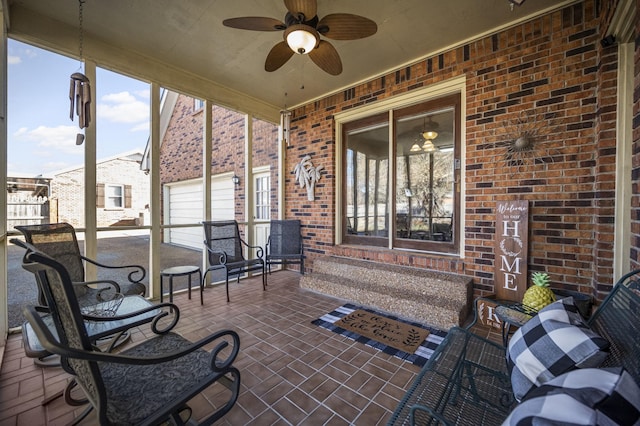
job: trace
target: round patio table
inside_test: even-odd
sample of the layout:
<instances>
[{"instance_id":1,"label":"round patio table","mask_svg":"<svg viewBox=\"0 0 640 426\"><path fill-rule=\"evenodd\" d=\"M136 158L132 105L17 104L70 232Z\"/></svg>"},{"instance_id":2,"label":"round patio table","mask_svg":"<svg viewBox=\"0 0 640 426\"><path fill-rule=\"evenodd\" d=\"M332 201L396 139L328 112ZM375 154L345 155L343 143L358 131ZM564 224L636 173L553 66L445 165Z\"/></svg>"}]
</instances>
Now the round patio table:
<instances>
[{"instance_id":1,"label":"round patio table","mask_svg":"<svg viewBox=\"0 0 640 426\"><path fill-rule=\"evenodd\" d=\"M191 275L197 273L199 278L200 292L200 297L201 305L203 305L203 292L202 273L200 267L189 265L187 266L177 266L171 267L161 270L160 274L161 282L161 294L160 301L163 302L164 288L164 277L169 277L169 298L170 302L173 302L173 278L180 276L188 276L188 298L191 299Z\"/></svg>"}]
</instances>

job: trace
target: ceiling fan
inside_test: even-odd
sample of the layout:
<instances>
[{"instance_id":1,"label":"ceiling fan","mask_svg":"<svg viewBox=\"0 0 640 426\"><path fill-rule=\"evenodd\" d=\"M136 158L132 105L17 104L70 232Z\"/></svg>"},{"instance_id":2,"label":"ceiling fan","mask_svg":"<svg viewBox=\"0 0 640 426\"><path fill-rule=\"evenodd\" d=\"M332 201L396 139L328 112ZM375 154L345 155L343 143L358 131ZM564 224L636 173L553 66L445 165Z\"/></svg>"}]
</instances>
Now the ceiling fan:
<instances>
[{"instance_id":1,"label":"ceiling fan","mask_svg":"<svg viewBox=\"0 0 640 426\"><path fill-rule=\"evenodd\" d=\"M343 13L330 14L319 20L317 14L317 0L283 0L288 11L283 22L273 18L263 17L240 17L223 20L223 25L233 28L258 31L284 31L284 40L273 47L267 56L264 69L269 72L277 70L289 60L294 54L308 54L314 63L326 72L332 75L339 75L342 71L342 63L339 55L335 48L327 41L320 39L320 35L335 40L353 40L367 37L376 33L377 29L376 23L369 19L358 15Z\"/></svg>"}]
</instances>

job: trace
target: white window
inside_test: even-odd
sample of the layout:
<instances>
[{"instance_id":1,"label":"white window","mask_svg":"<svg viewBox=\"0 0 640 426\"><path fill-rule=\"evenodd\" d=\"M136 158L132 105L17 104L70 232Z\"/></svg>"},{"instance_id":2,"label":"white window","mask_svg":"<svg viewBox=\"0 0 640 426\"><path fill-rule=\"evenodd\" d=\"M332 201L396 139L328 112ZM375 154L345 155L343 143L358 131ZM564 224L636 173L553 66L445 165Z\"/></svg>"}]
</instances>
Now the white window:
<instances>
[{"instance_id":1,"label":"white window","mask_svg":"<svg viewBox=\"0 0 640 426\"><path fill-rule=\"evenodd\" d=\"M270 173L255 175L255 207L256 209L255 220L270 220Z\"/></svg>"},{"instance_id":2,"label":"white window","mask_svg":"<svg viewBox=\"0 0 640 426\"><path fill-rule=\"evenodd\" d=\"M105 184L105 208L124 208L124 187L121 185Z\"/></svg>"},{"instance_id":3,"label":"white window","mask_svg":"<svg viewBox=\"0 0 640 426\"><path fill-rule=\"evenodd\" d=\"M194 112L199 110L203 108L204 106L204 100L200 99L194 98Z\"/></svg>"}]
</instances>

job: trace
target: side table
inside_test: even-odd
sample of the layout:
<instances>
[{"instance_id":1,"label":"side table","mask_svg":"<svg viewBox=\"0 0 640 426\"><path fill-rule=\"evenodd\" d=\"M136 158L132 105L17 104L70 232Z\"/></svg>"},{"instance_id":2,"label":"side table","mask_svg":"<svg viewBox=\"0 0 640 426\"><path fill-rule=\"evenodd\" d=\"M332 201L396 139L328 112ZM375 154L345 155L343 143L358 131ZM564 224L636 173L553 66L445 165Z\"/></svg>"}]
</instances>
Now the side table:
<instances>
[{"instance_id":1,"label":"side table","mask_svg":"<svg viewBox=\"0 0 640 426\"><path fill-rule=\"evenodd\" d=\"M510 334L512 326L516 327L520 327L537 314L536 310L520 303L515 303L513 304L496 306L495 312L502 324L502 333L503 345L507 348L509 334Z\"/></svg>"},{"instance_id":2,"label":"side table","mask_svg":"<svg viewBox=\"0 0 640 426\"><path fill-rule=\"evenodd\" d=\"M169 298L170 302L173 302L173 278L180 276L188 276L188 298L191 299L191 275L197 273L199 278L201 306L203 303L203 292L202 273L200 267L196 266L175 266L161 270L160 275L161 286L160 301L163 302L163 291L164 287L163 283L164 277L169 277Z\"/></svg>"}]
</instances>

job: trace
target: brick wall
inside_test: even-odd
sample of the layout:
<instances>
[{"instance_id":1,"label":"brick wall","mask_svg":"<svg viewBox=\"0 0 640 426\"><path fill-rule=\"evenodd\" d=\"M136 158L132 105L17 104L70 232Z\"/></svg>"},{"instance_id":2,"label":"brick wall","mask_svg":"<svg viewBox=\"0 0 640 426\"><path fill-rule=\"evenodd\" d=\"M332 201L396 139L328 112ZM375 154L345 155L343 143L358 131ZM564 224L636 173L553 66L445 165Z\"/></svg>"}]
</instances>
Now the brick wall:
<instances>
[{"instance_id":1,"label":"brick wall","mask_svg":"<svg viewBox=\"0 0 640 426\"><path fill-rule=\"evenodd\" d=\"M96 167L96 180L98 184L131 185L131 208L113 209L97 208L97 227L105 227L117 224L122 221L132 221L139 218L140 214L148 211L150 188L149 176L140 170L139 162L142 155L138 154L134 156L117 158L98 163ZM57 221L70 223L75 227L84 227L84 167L55 175L51 183L52 191L52 196L57 202L58 210Z\"/></svg>"},{"instance_id":2,"label":"brick wall","mask_svg":"<svg viewBox=\"0 0 640 426\"><path fill-rule=\"evenodd\" d=\"M194 111L194 99L180 94L176 104L161 147L160 164L160 181L164 184L202 177L203 109ZM236 187L235 208L237 221L245 221L244 210L245 189L244 170L244 125L245 115L214 105L212 109L212 156L211 171L212 175L228 172L232 172L241 177L240 184ZM253 119L253 152L252 156L253 168L270 165L272 193L271 202L272 217L276 219L278 206L276 189L278 184L277 167L278 126L261 120Z\"/></svg>"},{"instance_id":3,"label":"brick wall","mask_svg":"<svg viewBox=\"0 0 640 426\"><path fill-rule=\"evenodd\" d=\"M549 271L555 287L594 293L608 290L612 279L615 150L616 50L600 46L600 1L587 0L427 59L392 73L296 109L292 116L291 145L287 148L286 170L291 171L304 155L311 155L315 166L323 165L326 171L316 188L316 202L307 202L305 190L297 186L292 175L286 173L287 218L301 218L310 267L318 255L337 254L466 274L473 277L476 294L493 291L495 208L497 200L529 199L529 271ZM335 152L333 114L450 79L466 75L466 110L462 113L466 137L466 180L465 243L462 259L426 254L334 245L335 181ZM535 154L528 166L518 170L505 167L503 143L511 137L505 122L527 111L538 135ZM636 141L640 131L636 119ZM636 156L636 177L640 157Z\"/></svg>"}]
</instances>

